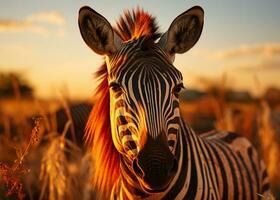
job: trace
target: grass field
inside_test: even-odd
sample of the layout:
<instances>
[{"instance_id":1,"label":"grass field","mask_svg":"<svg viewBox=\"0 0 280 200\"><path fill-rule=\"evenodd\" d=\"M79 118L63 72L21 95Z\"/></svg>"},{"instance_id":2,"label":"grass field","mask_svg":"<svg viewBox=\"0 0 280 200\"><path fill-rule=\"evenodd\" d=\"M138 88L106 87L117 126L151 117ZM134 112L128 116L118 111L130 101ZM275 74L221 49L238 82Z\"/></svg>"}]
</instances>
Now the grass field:
<instances>
[{"instance_id":1,"label":"grass field","mask_svg":"<svg viewBox=\"0 0 280 200\"><path fill-rule=\"evenodd\" d=\"M77 130L72 127L71 122L72 118L70 109L73 102L64 100L47 100L21 99L2 99L0 105L0 199L21 199L25 198L34 199L91 199L95 194L90 187L90 173L93 169L92 164L94 157L86 153L82 145L73 142L71 134ZM184 102L181 103L181 113L187 122L199 133L213 129L233 131L248 138L257 148L259 152L263 157L267 166L273 192L274 196L279 199L280 197L280 175L279 171L280 163L280 105L271 107L266 101L261 99L257 101L246 103L227 102L223 99L208 95L194 101ZM62 131L57 131L57 120L54 113L59 109L64 110L68 118ZM40 118L31 118L40 115Z\"/></svg>"}]
</instances>

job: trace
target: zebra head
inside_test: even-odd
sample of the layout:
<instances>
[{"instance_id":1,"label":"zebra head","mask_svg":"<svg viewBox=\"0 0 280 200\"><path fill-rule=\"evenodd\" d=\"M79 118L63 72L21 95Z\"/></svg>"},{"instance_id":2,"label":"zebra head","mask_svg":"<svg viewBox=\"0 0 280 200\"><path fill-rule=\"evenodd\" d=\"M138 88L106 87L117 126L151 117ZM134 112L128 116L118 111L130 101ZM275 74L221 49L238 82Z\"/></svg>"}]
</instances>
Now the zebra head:
<instances>
[{"instance_id":1,"label":"zebra head","mask_svg":"<svg viewBox=\"0 0 280 200\"><path fill-rule=\"evenodd\" d=\"M180 118L178 94L183 87L182 75L173 65L174 58L176 53L185 53L196 43L200 36L203 25L203 10L196 6L179 15L172 23L167 32L160 36L153 18L141 10L137 10L132 14L127 13L124 19L118 25L114 30L108 21L102 16L88 7L81 8L79 15L79 25L82 36L87 45L96 53L105 56L107 71L107 82L110 92L110 118L112 138L115 147L121 155L124 172L127 176L134 176L143 190L150 193L164 190L170 183L177 172L178 160L178 149L180 134Z\"/></svg>"}]
</instances>

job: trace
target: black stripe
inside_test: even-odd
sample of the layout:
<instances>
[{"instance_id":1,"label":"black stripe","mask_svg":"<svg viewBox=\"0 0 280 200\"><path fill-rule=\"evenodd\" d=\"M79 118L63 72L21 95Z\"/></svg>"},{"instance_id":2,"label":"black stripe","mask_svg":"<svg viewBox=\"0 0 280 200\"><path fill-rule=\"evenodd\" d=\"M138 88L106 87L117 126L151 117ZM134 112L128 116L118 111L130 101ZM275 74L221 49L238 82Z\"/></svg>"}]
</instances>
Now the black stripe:
<instances>
[{"instance_id":1,"label":"black stripe","mask_svg":"<svg viewBox=\"0 0 280 200\"><path fill-rule=\"evenodd\" d=\"M119 133L119 137L123 137L128 135L132 135L130 131L127 129L123 131L120 131Z\"/></svg>"},{"instance_id":2,"label":"black stripe","mask_svg":"<svg viewBox=\"0 0 280 200\"><path fill-rule=\"evenodd\" d=\"M235 153L226 145L223 146L229 151L232 158L234 159L238 169L239 170L235 172L238 173L239 173L241 180L241 186L240 186L242 190L242 199L246 199L245 183L244 177L242 173L242 167L239 159L237 158ZM237 138L238 137L235 137L231 139Z\"/></svg>"},{"instance_id":3,"label":"black stripe","mask_svg":"<svg viewBox=\"0 0 280 200\"><path fill-rule=\"evenodd\" d=\"M208 189L207 187L208 190L207 195L205 199L209 199L210 193L211 192L208 180L210 179L208 178L207 177L209 177L209 173L207 169L206 172L205 176L206 176L207 179L206 179L208 183ZM210 171L210 170L209 169L209 171Z\"/></svg>"},{"instance_id":4,"label":"black stripe","mask_svg":"<svg viewBox=\"0 0 280 200\"><path fill-rule=\"evenodd\" d=\"M184 155L181 155L183 160L182 159L182 164L180 173L178 179L171 189L162 199L169 200L174 199L182 189L185 180L187 175L188 167L187 163L192 161L192 169L195 169L195 165L193 163L195 162L194 159L193 153L191 150L190 153L191 158L188 162L187 157L187 141L183 134L185 133L182 131L180 136L182 140L183 150L183 151L179 153ZM193 171L195 172L191 173L191 180L195 180L197 179L196 170ZM193 181L191 185L196 189L196 187L197 181ZM180 146L181 145L177 145L176 151L177 153L177 149L180 150ZM179 154L177 154L177 159L179 159Z\"/></svg>"},{"instance_id":5,"label":"black stripe","mask_svg":"<svg viewBox=\"0 0 280 200\"><path fill-rule=\"evenodd\" d=\"M211 171L209 166L208 155L207 157L203 147L205 147L205 145L201 139L200 137L197 137L198 142L197 142L200 148L204 158L205 158L206 166L204 163L202 166L204 170L203 171L205 170L206 172L207 173L207 170L208 169L210 171ZM207 198L205 199L209 199L209 182L207 176L207 174L206 174L203 174L203 179L205 179L205 183L206 182L208 183L208 187L207 188L204 186L205 184L203 183L203 195L202 197L204 200L205 190L208 190L207 194ZM206 168L207 168L207 169L204 169Z\"/></svg>"},{"instance_id":6,"label":"black stripe","mask_svg":"<svg viewBox=\"0 0 280 200\"><path fill-rule=\"evenodd\" d=\"M237 178L234 166L234 162L229 155L228 156L227 150L224 149L226 145L217 140L216 142L215 140L215 143L220 149L224 154L229 164L230 170L230 172L228 170L227 173L232 173L231 174L232 176L233 186L233 191L234 189L233 193L234 197L233 199L237 199L238 197L238 187ZM231 149L230 151L232 151Z\"/></svg>"},{"instance_id":7,"label":"black stripe","mask_svg":"<svg viewBox=\"0 0 280 200\"><path fill-rule=\"evenodd\" d=\"M179 129L173 128L169 128L168 130L168 134L177 134L178 130Z\"/></svg>"},{"instance_id":8,"label":"black stripe","mask_svg":"<svg viewBox=\"0 0 280 200\"><path fill-rule=\"evenodd\" d=\"M177 141L175 153L175 156L178 162L181 154L181 146L180 141L181 139L179 138L181 138L183 133L181 132L183 131L179 132L178 131L177 137ZM186 146L188 145L186 144L185 144ZM184 136L183 139L184 141ZM187 153L186 151L185 153ZM180 133L182 134L179 134Z\"/></svg>"},{"instance_id":9,"label":"black stripe","mask_svg":"<svg viewBox=\"0 0 280 200\"><path fill-rule=\"evenodd\" d=\"M231 144L236 138L241 137L235 133L229 132L228 133L225 137L224 137L220 139L229 144Z\"/></svg>"},{"instance_id":10,"label":"black stripe","mask_svg":"<svg viewBox=\"0 0 280 200\"><path fill-rule=\"evenodd\" d=\"M173 106L174 108L178 108L179 106L179 101L175 100L174 102L173 100Z\"/></svg>"},{"instance_id":11,"label":"black stripe","mask_svg":"<svg viewBox=\"0 0 280 200\"><path fill-rule=\"evenodd\" d=\"M247 165L246 164L240 152L238 150L237 154L239 158L239 160L240 160L242 164L244 169L245 169L246 174L249 180L248 181L249 184L248 184L250 191L250 195L249 193L248 199L252 199L254 197L253 190L253 185L249 183L252 183L251 173L250 172Z\"/></svg>"},{"instance_id":12,"label":"black stripe","mask_svg":"<svg viewBox=\"0 0 280 200\"><path fill-rule=\"evenodd\" d=\"M270 189L270 184L269 183L265 183L262 187L262 194Z\"/></svg>"},{"instance_id":13,"label":"black stripe","mask_svg":"<svg viewBox=\"0 0 280 200\"><path fill-rule=\"evenodd\" d=\"M210 171L213 173L210 173L210 177L213 184L215 184L216 182L217 187L219 187L218 181L218 177L215 166L215 161L213 159L212 153L208 146L208 143L205 143L205 147L208 153L210 160L209 166L210 165L212 165L213 169L213 171ZM218 198L218 192L217 190L218 188L215 188L214 193L215 191L215 197Z\"/></svg>"},{"instance_id":14,"label":"black stripe","mask_svg":"<svg viewBox=\"0 0 280 200\"><path fill-rule=\"evenodd\" d=\"M223 193L222 198L223 200L227 200L228 198L228 188L227 177L226 179L227 173L225 171L224 167L225 167L222 160L221 160L220 156L215 148L218 148L211 143L208 144L211 145L213 151L218 162L220 170L221 170L221 172L223 183Z\"/></svg>"},{"instance_id":15,"label":"black stripe","mask_svg":"<svg viewBox=\"0 0 280 200\"><path fill-rule=\"evenodd\" d=\"M167 126L170 124L177 124L179 122L180 118L179 116L175 117L174 119L170 120L167 122Z\"/></svg>"},{"instance_id":16,"label":"black stripe","mask_svg":"<svg viewBox=\"0 0 280 200\"><path fill-rule=\"evenodd\" d=\"M175 142L174 140L168 140L168 144L169 146L174 148Z\"/></svg>"},{"instance_id":17,"label":"black stripe","mask_svg":"<svg viewBox=\"0 0 280 200\"><path fill-rule=\"evenodd\" d=\"M258 173L257 172L256 165L253 160L252 155L253 157L253 151L252 147L249 147L247 153L248 151L248 154L251 166L252 166L253 170L254 174L253 172L256 181L257 191L255 192L260 192L260 185L259 181L260 182Z\"/></svg>"},{"instance_id":18,"label":"black stripe","mask_svg":"<svg viewBox=\"0 0 280 200\"><path fill-rule=\"evenodd\" d=\"M126 151L129 150L136 149L137 147L134 141L127 141L124 143L124 147Z\"/></svg>"},{"instance_id":19,"label":"black stripe","mask_svg":"<svg viewBox=\"0 0 280 200\"><path fill-rule=\"evenodd\" d=\"M262 179L263 180L267 178L268 176L268 175L266 168L263 172Z\"/></svg>"},{"instance_id":20,"label":"black stripe","mask_svg":"<svg viewBox=\"0 0 280 200\"><path fill-rule=\"evenodd\" d=\"M117 125L123 125L127 124L127 121L124 116L120 115L122 116L118 116L116 120L117 121Z\"/></svg>"},{"instance_id":21,"label":"black stripe","mask_svg":"<svg viewBox=\"0 0 280 200\"><path fill-rule=\"evenodd\" d=\"M196 143L193 137L194 137L190 129L187 134L187 135L189 139L190 150L192 154L191 155L192 159L191 160L191 176L190 183L191 183L189 186L188 191L185 196L184 198L187 199L195 199L196 193L197 195L198 181L198 176L197 174L202 172L202 170L199 172L198 173L196 163L194 158L198 156L198 152L197 148ZM202 164L200 159L198 159L199 161L199 165L202 166ZM196 154L194 154L193 149L194 147L196 150ZM205 174L202 174L202 178L204 175ZM203 183L204 185L204 182Z\"/></svg>"},{"instance_id":22,"label":"black stripe","mask_svg":"<svg viewBox=\"0 0 280 200\"><path fill-rule=\"evenodd\" d=\"M243 171L240 163L239 163L240 161L236 158L236 154L235 156L231 151L231 153L236 163L238 168L238 172L237 173L239 172L241 179L241 186L240 186L242 189L242 199L246 199L245 183L244 177L242 173L242 171Z\"/></svg>"}]
</instances>

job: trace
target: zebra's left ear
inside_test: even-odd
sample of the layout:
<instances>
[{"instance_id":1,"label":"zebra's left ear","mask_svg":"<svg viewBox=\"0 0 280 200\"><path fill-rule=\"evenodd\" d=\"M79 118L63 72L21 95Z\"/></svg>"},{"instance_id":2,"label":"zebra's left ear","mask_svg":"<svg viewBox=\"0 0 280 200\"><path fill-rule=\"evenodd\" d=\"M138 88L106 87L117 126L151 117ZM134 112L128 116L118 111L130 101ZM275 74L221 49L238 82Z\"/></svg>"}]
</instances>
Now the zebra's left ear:
<instances>
[{"instance_id":1,"label":"zebra's left ear","mask_svg":"<svg viewBox=\"0 0 280 200\"><path fill-rule=\"evenodd\" d=\"M166 53L172 57L177 53L181 54L184 53L193 47L200 37L203 28L204 16L204 12L202 8L198 6L196 6L191 8L175 18L175 19L171 24L167 32L163 34L163 35L159 41L158 44L164 49Z\"/></svg>"},{"instance_id":2,"label":"zebra's left ear","mask_svg":"<svg viewBox=\"0 0 280 200\"><path fill-rule=\"evenodd\" d=\"M81 34L84 40L89 47L96 53L102 55L109 55L115 52L119 47L121 43L121 39L114 33L113 29L108 21L101 15L91 8L87 6L83 6L79 11L79 15L78 22Z\"/></svg>"}]
</instances>

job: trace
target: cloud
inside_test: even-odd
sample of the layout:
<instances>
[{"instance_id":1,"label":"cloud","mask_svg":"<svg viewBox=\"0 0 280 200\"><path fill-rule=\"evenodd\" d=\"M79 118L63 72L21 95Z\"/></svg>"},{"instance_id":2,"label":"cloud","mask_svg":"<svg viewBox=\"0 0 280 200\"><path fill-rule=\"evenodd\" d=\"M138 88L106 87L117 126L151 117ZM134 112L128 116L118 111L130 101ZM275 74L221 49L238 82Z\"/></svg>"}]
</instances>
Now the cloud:
<instances>
[{"instance_id":1,"label":"cloud","mask_svg":"<svg viewBox=\"0 0 280 200\"><path fill-rule=\"evenodd\" d=\"M252 45L243 45L235 49L233 49L228 51L218 52L216 56L222 59L227 59L238 58L248 56L260 56L265 57L280 56L280 44L278 43L264 43L266 44Z\"/></svg>"},{"instance_id":2,"label":"cloud","mask_svg":"<svg viewBox=\"0 0 280 200\"><path fill-rule=\"evenodd\" d=\"M236 68L235 69L247 72L257 71L279 71L280 69L280 59L266 59L259 62L254 62L242 63L234 65L229 66L232 67ZM280 72L276 72L278 73Z\"/></svg>"},{"instance_id":3,"label":"cloud","mask_svg":"<svg viewBox=\"0 0 280 200\"><path fill-rule=\"evenodd\" d=\"M35 22L42 22L57 25L64 25L65 21L61 14L56 11L50 11L48 12L42 12L36 13L29 15L26 19L26 21Z\"/></svg>"},{"instance_id":4,"label":"cloud","mask_svg":"<svg viewBox=\"0 0 280 200\"><path fill-rule=\"evenodd\" d=\"M65 34L65 30L62 28L61 28L57 30L56 35L56 36L61 37L63 37Z\"/></svg>"},{"instance_id":5,"label":"cloud","mask_svg":"<svg viewBox=\"0 0 280 200\"><path fill-rule=\"evenodd\" d=\"M0 32L23 32L30 31L34 33L37 33L43 35L48 35L50 31L47 28L36 24L30 23L26 21L14 20L10 20L0 19Z\"/></svg>"},{"instance_id":6,"label":"cloud","mask_svg":"<svg viewBox=\"0 0 280 200\"><path fill-rule=\"evenodd\" d=\"M269 73L280 73L280 43L261 43L263 44L242 45L232 49L228 50L217 51L203 50L197 50L192 52L195 57L199 57L199 59L204 60L205 63L208 62L207 65L213 65L211 69L216 66L220 66L219 70L226 71L236 70L239 73L251 73L255 71Z\"/></svg>"},{"instance_id":7,"label":"cloud","mask_svg":"<svg viewBox=\"0 0 280 200\"><path fill-rule=\"evenodd\" d=\"M264 44L246 45L242 45L233 49L229 50L215 51L204 50L196 51L193 52L193 55L213 60L222 60L237 59L247 57L258 57L267 58L271 57L280 56L280 43L262 43Z\"/></svg>"},{"instance_id":8,"label":"cloud","mask_svg":"<svg viewBox=\"0 0 280 200\"><path fill-rule=\"evenodd\" d=\"M63 25L65 24L65 20L64 19L58 12L54 11L49 11L51 12L41 12L32 14L28 16L21 20L9 19L1 19L0 17L0 33L3 32L9 32L13 33L22 32L28 32L28 31L45 36L49 35L64 36L64 32ZM50 27L47 25L54 25L57 27Z\"/></svg>"}]
</instances>

